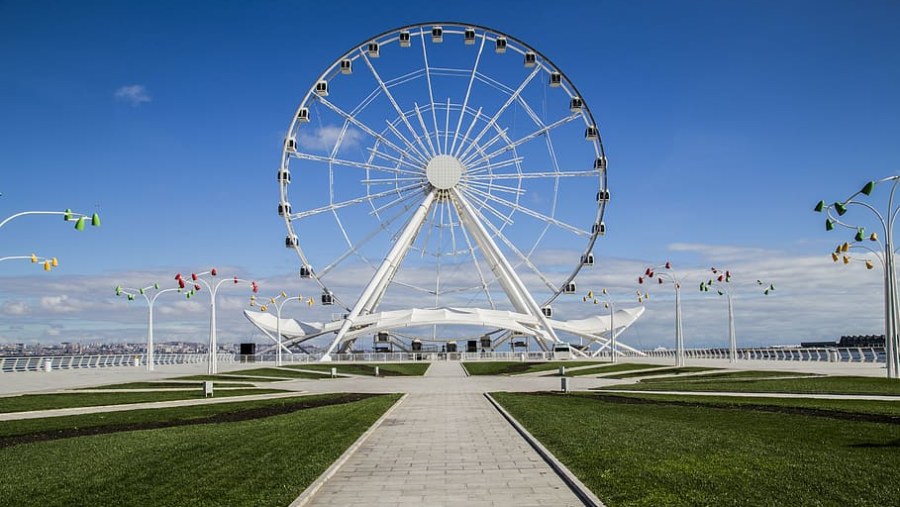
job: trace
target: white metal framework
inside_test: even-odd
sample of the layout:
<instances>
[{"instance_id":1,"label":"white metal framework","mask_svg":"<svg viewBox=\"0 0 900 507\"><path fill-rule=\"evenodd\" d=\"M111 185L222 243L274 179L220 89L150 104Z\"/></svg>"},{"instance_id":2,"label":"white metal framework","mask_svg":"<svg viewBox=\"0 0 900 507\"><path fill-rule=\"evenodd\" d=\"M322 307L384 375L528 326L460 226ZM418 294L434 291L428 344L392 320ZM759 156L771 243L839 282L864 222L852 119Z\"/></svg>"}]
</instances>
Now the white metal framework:
<instances>
[{"instance_id":1,"label":"white metal framework","mask_svg":"<svg viewBox=\"0 0 900 507\"><path fill-rule=\"evenodd\" d=\"M575 277L583 267L593 265L594 242L605 232L604 211L610 195L606 175L607 163L597 124L580 92L548 58L518 39L486 27L455 23L429 23L398 28L365 40L335 60L318 79L299 104L285 139L278 174L280 193L278 211L288 228L285 246L296 251L301 263L300 276L317 284L323 302L344 310L324 360L337 348L356 339L361 318L388 310L413 307L506 309L533 320L527 330L542 348L560 341L549 319L550 305L562 295L575 293ZM436 323L424 321L409 334L424 340L439 340ZM363 280L369 280L355 301L339 295ZM482 322L483 327L499 326L503 320Z\"/></svg>"}]
</instances>

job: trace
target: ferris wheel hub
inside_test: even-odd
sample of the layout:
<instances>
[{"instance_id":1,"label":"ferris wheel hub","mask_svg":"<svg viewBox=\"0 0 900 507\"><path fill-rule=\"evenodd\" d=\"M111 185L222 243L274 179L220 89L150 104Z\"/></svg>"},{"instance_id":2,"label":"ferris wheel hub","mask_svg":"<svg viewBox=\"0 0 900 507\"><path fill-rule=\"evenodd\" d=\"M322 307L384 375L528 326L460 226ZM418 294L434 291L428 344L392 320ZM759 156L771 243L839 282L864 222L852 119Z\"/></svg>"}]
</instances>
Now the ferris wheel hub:
<instances>
[{"instance_id":1,"label":"ferris wheel hub","mask_svg":"<svg viewBox=\"0 0 900 507\"><path fill-rule=\"evenodd\" d=\"M429 182L433 187L439 190L448 190L455 187L465 172L465 168L456 157L449 155L437 155L430 160L426 167L426 175Z\"/></svg>"}]
</instances>

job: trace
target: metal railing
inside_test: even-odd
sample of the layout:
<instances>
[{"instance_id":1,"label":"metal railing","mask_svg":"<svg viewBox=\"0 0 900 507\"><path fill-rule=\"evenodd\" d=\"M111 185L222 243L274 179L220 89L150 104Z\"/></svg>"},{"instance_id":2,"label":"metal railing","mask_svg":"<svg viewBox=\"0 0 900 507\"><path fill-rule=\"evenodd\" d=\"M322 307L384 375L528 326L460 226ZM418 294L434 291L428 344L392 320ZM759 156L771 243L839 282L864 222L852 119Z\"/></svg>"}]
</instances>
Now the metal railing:
<instances>
[{"instance_id":1,"label":"metal railing","mask_svg":"<svg viewBox=\"0 0 900 507\"><path fill-rule=\"evenodd\" d=\"M146 365L146 354L140 353L138 354L82 355L64 356L38 356L0 357L0 373L4 373L63 370L93 368L128 367L140 367ZM154 365L192 364L205 362L209 357L205 354L154 354ZM220 353L217 358L221 362L235 362L235 354L229 353Z\"/></svg>"},{"instance_id":2,"label":"metal railing","mask_svg":"<svg viewBox=\"0 0 900 507\"><path fill-rule=\"evenodd\" d=\"M855 347L851 348L746 348L737 350L737 360L760 360L822 362L862 363L885 363L885 352L883 347ZM729 359L728 348L711 348L709 349L685 349L684 354L687 359ZM674 350L644 351L648 357L665 358L674 358L675 354Z\"/></svg>"}]
</instances>

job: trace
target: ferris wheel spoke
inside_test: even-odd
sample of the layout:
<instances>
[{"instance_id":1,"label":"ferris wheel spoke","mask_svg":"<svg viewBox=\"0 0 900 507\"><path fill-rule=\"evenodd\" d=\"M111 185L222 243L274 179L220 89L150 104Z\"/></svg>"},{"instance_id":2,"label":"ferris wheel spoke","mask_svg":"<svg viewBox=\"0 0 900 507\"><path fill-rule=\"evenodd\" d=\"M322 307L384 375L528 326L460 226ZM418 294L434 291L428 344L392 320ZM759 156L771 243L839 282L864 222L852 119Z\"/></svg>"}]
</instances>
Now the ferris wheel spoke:
<instances>
[{"instance_id":1,"label":"ferris wheel spoke","mask_svg":"<svg viewBox=\"0 0 900 507\"><path fill-rule=\"evenodd\" d=\"M449 153L455 153L455 150L459 132L462 126L463 117L467 108L472 88L486 41L486 37L482 37L481 41L472 70L461 110L459 116L453 139Z\"/></svg>"},{"instance_id":2,"label":"ferris wheel spoke","mask_svg":"<svg viewBox=\"0 0 900 507\"><path fill-rule=\"evenodd\" d=\"M565 171L555 172L511 173L482 173L474 175L467 173L467 181L511 180L526 179L555 178L586 177L600 176L600 170L588 170L586 171Z\"/></svg>"},{"instance_id":3,"label":"ferris wheel spoke","mask_svg":"<svg viewBox=\"0 0 900 507\"><path fill-rule=\"evenodd\" d=\"M555 293L559 291L559 287L555 286L552 281L541 272L528 257L519 250L491 221L486 219L482 213L478 210L474 209L476 215L491 231L499 239L533 272L537 275L548 288Z\"/></svg>"},{"instance_id":4,"label":"ferris wheel spoke","mask_svg":"<svg viewBox=\"0 0 900 507\"><path fill-rule=\"evenodd\" d=\"M466 198L479 204L483 208L489 211L501 221L504 225L503 227L514 224L512 220L511 220L509 215L505 215L487 202L487 199L482 198L481 196L471 192L472 189L468 188L461 189ZM490 195L488 194L481 193L485 195Z\"/></svg>"},{"instance_id":5,"label":"ferris wheel spoke","mask_svg":"<svg viewBox=\"0 0 900 507\"><path fill-rule=\"evenodd\" d=\"M420 252L420 257L424 258L425 254L428 250L428 246L430 242L431 234L432 230L434 227L435 219L439 206L433 205L430 210L431 216L424 235L423 234L421 243Z\"/></svg>"},{"instance_id":6,"label":"ferris wheel spoke","mask_svg":"<svg viewBox=\"0 0 900 507\"><path fill-rule=\"evenodd\" d=\"M398 153L412 160L415 160L422 164L427 163L425 158L415 157L411 156L410 152L401 148L362 122L354 115L347 112L320 96L316 100L328 108L363 131L383 144L389 147ZM418 155L420 155L416 152L412 152Z\"/></svg>"},{"instance_id":7,"label":"ferris wheel spoke","mask_svg":"<svg viewBox=\"0 0 900 507\"><path fill-rule=\"evenodd\" d=\"M453 206L447 206L447 214L449 227L449 231L451 240L451 252L455 253L457 251L455 231L455 227L453 218L452 214Z\"/></svg>"},{"instance_id":8,"label":"ferris wheel spoke","mask_svg":"<svg viewBox=\"0 0 900 507\"><path fill-rule=\"evenodd\" d=\"M475 179L489 177L489 175L483 174L489 171L493 172L495 170L521 163L525 158L521 156L493 163L489 162L483 165L476 166L466 170L466 175L469 180L474 176L479 176Z\"/></svg>"},{"instance_id":9,"label":"ferris wheel spoke","mask_svg":"<svg viewBox=\"0 0 900 507\"><path fill-rule=\"evenodd\" d=\"M499 129L496 135L490 139L484 144L477 147L473 153L469 157L474 157L480 154L485 157L485 151L501 139L505 140L509 143L508 138L506 135L508 128L502 128L504 129Z\"/></svg>"},{"instance_id":10,"label":"ferris wheel spoke","mask_svg":"<svg viewBox=\"0 0 900 507\"><path fill-rule=\"evenodd\" d=\"M432 117L434 125L435 142L437 143L438 148L438 152L432 152L436 155L440 153L440 144L437 138L439 132L436 114L436 109L429 65L425 40L425 36L424 27L420 29L420 37L422 45L423 57L426 78L431 106ZM427 132L423 123L423 131Z\"/></svg>"},{"instance_id":11,"label":"ferris wheel spoke","mask_svg":"<svg viewBox=\"0 0 900 507\"><path fill-rule=\"evenodd\" d=\"M580 236L591 236L590 232L583 230L519 204L507 200L491 194L482 191L476 188L469 187L467 190L477 195L481 196L486 200L492 201L519 212L545 222L550 223Z\"/></svg>"},{"instance_id":12,"label":"ferris wheel spoke","mask_svg":"<svg viewBox=\"0 0 900 507\"><path fill-rule=\"evenodd\" d=\"M526 77L517 89L498 110L464 151L457 156L458 159L465 159L474 144L478 143L483 136L489 129L493 128L499 118L505 111L516 99L540 71L540 67L536 66L532 72Z\"/></svg>"},{"instance_id":13,"label":"ferris wheel spoke","mask_svg":"<svg viewBox=\"0 0 900 507\"><path fill-rule=\"evenodd\" d=\"M448 153L449 124L451 107L451 103L449 97L448 97L446 105L445 115L445 119L444 140L443 153Z\"/></svg>"},{"instance_id":14,"label":"ferris wheel spoke","mask_svg":"<svg viewBox=\"0 0 900 507\"><path fill-rule=\"evenodd\" d=\"M385 172L395 174L401 174L417 176L421 176L421 172L417 172L391 167L356 161L318 155L297 151L291 153L291 156L303 160L326 163L330 165L337 165L362 169Z\"/></svg>"},{"instance_id":15,"label":"ferris wheel spoke","mask_svg":"<svg viewBox=\"0 0 900 507\"><path fill-rule=\"evenodd\" d=\"M491 183L469 181L466 186L472 186L481 189L485 189L489 192L491 190L495 190L506 193L515 195L520 196L526 193L524 189L502 185L498 185Z\"/></svg>"},{"instance_id":16,"label":"ferris wheel spoke","mask_svg":"<svg viewBox=\"0 0 900 507\"><path fill-rule=\"evenodd\" d=\"M434 156L438 154L438 151L432 141L431 136L426 126L419 107L418 104L414 104L414 110L418 119L423 132L423 136L427 143L430 150L431 155ZM434 135L437 136L437 128Z\"/></svg>"},{"instance_id":17,"label":"ferris wheel spoke","mask_svg":"<svg viewBox=\"0 0 900 507\"><path fill-rule=\"evenodd\" d=\"M384 231L400 218L405 216L408 211L413 207L413 204L409 204L389 218L381 222L360 240L354 243L350 242L349 247L337 258L324 268L321 271L317 276L323 279L331 271L350 256L357 252L365 245Z\"/></svg>"},{"instance_id":18,"label":"ferris wheel spoke","mask_svg":"<svg viewBox=\"0 0 900 507\"><path fill-rule=\"evenodd\" d=\"M325 212L334 211L349 206L396 194L400 195L405 191L422 188L425 186L423 181L418 183L377 193L365 195L361 197L340 202L296 213L290 215L291 220L298 220Z\"/></svg>"},{"instance_id":19,"label":"ferris wheel spoke","mask_svg":"<svg viewBox=\"0 0 900 507\"><path fill-rule=\"evenodd\" d=\"M404 195L390 202L372 210L368 214L378 217L380 213L397 205L401 203L409 200L413 197L419 195L417 191L406 191Z\"/></svg>"},{"instance_id":20,"label":"ferris wheel spoke","mask_svg":"<svg viewBox=\"0 0 900 507\"><path fill-rule=\"evenodd\" d=\"M360 47L360 54L370 71L377 81L382 89L383 92L413 137L418 140L419 144L422 145L421 141L404 113L398 104L385 83L380 76L363 50ZM424 150L425 146L421 146Z\"/></svg>"},{"instance_id":21,"label":"ferris wheel spoke","mask_svg":"<svg viewBox=\"0 0 900 507\"><path fill-rule=\"evenodd\" d=\"M489 285L485 277L477 258L471 239L465 226L460 225L460 230L463 236L465 242L468 248L468 252L472 260L481 283L481 288L487 298L492 309L496 308L495 304L489 290Z\"/></svg>"},{"instance_id":22,"label":"ferris wheel spoke","mask_svg":"<svg viewBox=\"0 0 900 507\"><path fill-rule=\"evenodd\" d=\"M470 165L477 162L487 161L499 155L509 151L553 130L568 123L580 117L580 114L572 114L562 118L553 123L546 125L523 137L506 145L506 146L480 158L473 154L469 158L462 161L463 165Z\"/></svg>"},{"instance_id":23,"label":"ferris wheel spoke","mask_svg":"<svg viewBox=\"0 0 900 507\"><path fill-rule=\"evenodd\" d=\"M417 177L407 177L385 178L372 178L360 180L360 183L369 185L382 184L389 184L398 182L411 181L423 181L422 175Z\"/></svg>"},{"instance_id":24,"label":"ferris wheel spoke","mask_svg":"<svg viewBox=\"0 0 900 507\"><path fill-rule=\"evenodd\" d=\"M417 171L422 172L422 168L421 165L414 164L408 161L413 159L408 160L403 158L398 158L377 150L376 148L367 147L366 150L372 155L379 158L407 166L413 170Z\"/></svg>"},{"instance_id":25,"label":"ferris wheel spoke","mask_svg":"<svg viewBox=\"0 0 900 507\"><path fill-rule=\"evenodd\" d=\"M427 160L430 160L431 156L427 155L428 151L424 146L422 147L424 151L419 151L418 147L414 145L396 128L394 124L386 120L387 128L405 144L410 151L416 154L418 159L422 162L422 166L427 165ZM421 142L417 135L416 140L421 146Z\"/></svg>"}]
</instances>

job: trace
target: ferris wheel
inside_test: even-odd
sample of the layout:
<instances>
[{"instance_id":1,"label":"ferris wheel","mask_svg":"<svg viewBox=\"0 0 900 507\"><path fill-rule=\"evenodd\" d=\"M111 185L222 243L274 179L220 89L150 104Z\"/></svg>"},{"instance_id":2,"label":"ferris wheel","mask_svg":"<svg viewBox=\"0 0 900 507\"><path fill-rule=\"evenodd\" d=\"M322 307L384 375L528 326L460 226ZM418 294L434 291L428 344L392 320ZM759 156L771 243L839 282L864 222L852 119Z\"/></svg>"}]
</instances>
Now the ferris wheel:
<instances>
[{"instance_id":1,"label":"ferris wheel","mask_svg":"<svg viewBox=\"0 0 900 507\"><path fill-rule=\"evenodd\" d=\"M578 271L594 264L593 245L605 232L604 211L610 196L607 186L607 161L597 124L585 100L567 76L544 55L519 39L483 26L454 23L429 23L402 27L367 39L337 58L308 89L294 115L284 142L278 178L280 193L278 212L287 227L285 246L294 250L300 259L300 277L318 284L320 302L343 314L328 353L357 333L366 316L408 308L443 311L443 317L406 315L398 325L409 338L438 339L437 324L471 324L472 314L454 321L446 309L474 308L531 317L524 330L546 344L560 341L550 320L554 316L553 303L564 294L575 294ZM480 315L482 326L515 331L517 327Z\"/></svg>"}]
</instances>

